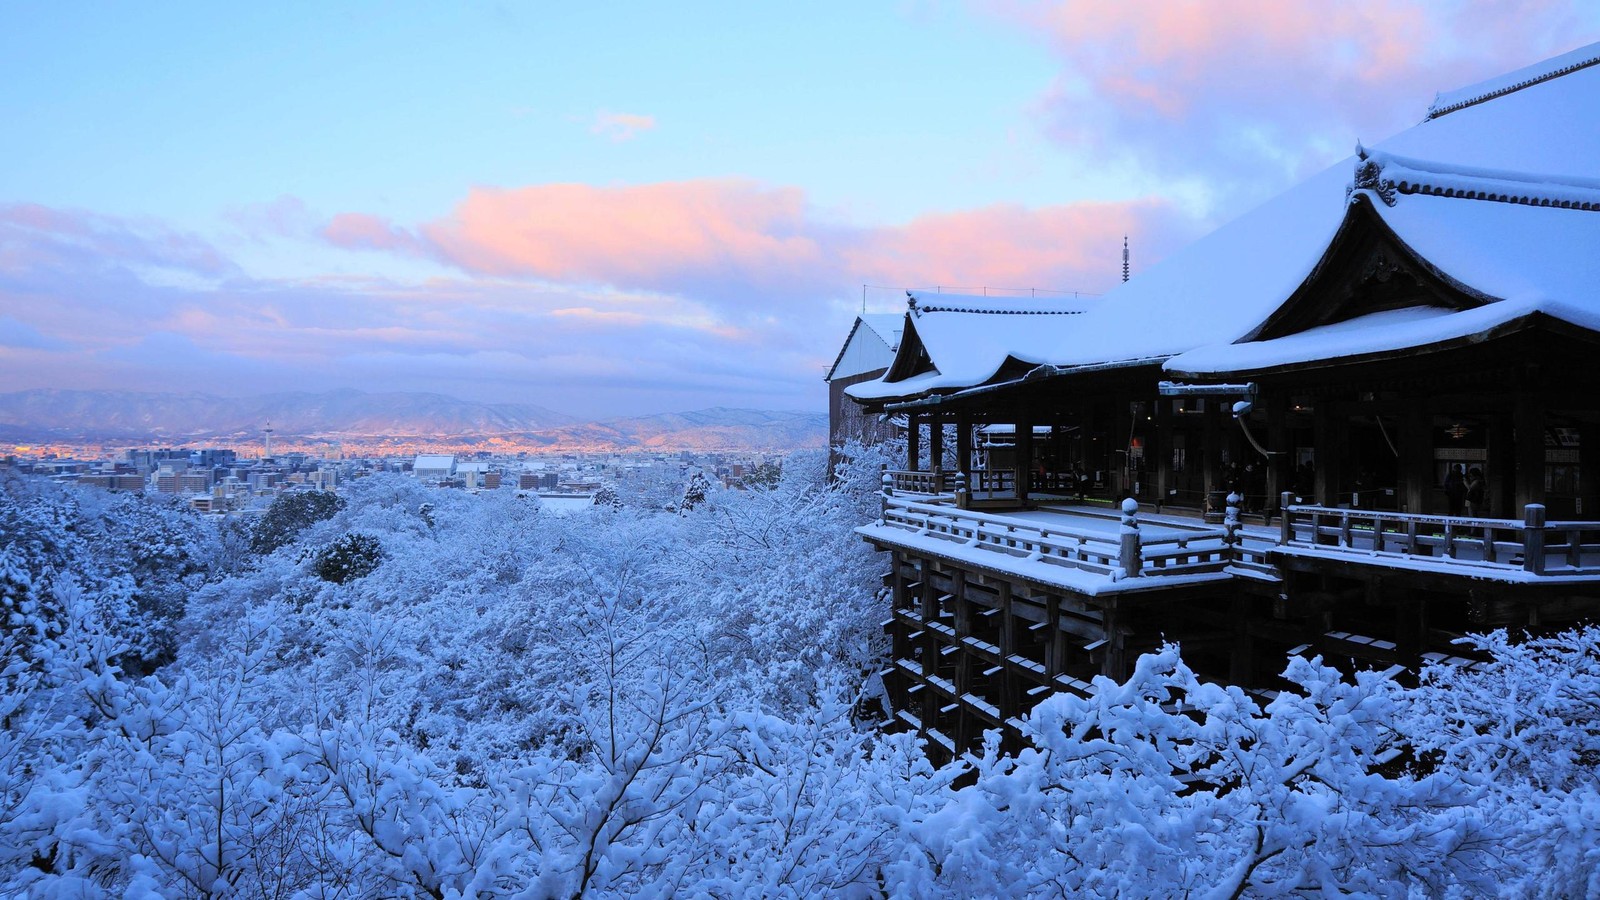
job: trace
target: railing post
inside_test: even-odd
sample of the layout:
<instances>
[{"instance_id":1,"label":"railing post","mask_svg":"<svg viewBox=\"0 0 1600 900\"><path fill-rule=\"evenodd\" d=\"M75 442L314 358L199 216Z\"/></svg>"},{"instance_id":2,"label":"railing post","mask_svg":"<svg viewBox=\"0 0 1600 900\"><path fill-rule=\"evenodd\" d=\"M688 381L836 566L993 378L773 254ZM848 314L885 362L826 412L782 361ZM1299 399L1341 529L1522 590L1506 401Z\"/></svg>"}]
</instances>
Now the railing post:
<instances>
[{"instance_id":1,"label":"railing post","mask_svg":"<svg viewBox=\"0 0 1600 900\"><path fill-rule=\"evenodd\" d=\"M1139 525L1137 520L1138 502L1132 498L1126 498L1121 505L1120 549L1119 562L1126 578L1141 575L1142 565Z\"/></svg>"},{"instance_id":2,"label":"railing post","mask_svg":"<svg viewBox=\"0 0 1600 900\"><path fill-rule=\"evenodd\" d=\"M1242 496L1236 491L1228 494L1225 500L1225 514L1224 519L1225 543L1231 547L1238 541L1237 532L1240 525L1239 519Z\"/></svg>"},{"instance_id":3,"label":"railing post","mask_svg":"<svg viewBox=\"0 0 1600 900\"><path fill-rule=\"evenodd\" d=\"M1286 545L1292 540L1293 534L1289 511L1292 499L1292 492L1285 491L1280 494L1280 545Z\"/></svg>"},{"instance_id":4,"label":"railing post","mask_svg":"<svg viewBox=\"0 0 1600 900\"><path fill-rule=\"evenodd\" d=\"M957 508L966 509L970 504L970 493L967 473L963 470L958 470L954 475L954 490Z\"/></svg>"},{"instance_id":5,"label":"railing post","mask_svg":"<svg viewBox=\"0 0 1600 900\"><path fill-rule=\"evenodd\" d=\"M1546 507L1541 504L1527 504L1525 508L1523 537L1524 551L1524 570L1537 575L1545 574L1545 539Z\"/></svg>"},{"instance_id":6,"label":"railing post","mask_svg":"<svg viewBox=\"0 0 1600 900\"><path fill-rule=\"evenodd\" d=\"M892 497L894 494L894 477L885 466L882 471L881 482L882 492L885 497Z\"/></svg>"}]
</instances>

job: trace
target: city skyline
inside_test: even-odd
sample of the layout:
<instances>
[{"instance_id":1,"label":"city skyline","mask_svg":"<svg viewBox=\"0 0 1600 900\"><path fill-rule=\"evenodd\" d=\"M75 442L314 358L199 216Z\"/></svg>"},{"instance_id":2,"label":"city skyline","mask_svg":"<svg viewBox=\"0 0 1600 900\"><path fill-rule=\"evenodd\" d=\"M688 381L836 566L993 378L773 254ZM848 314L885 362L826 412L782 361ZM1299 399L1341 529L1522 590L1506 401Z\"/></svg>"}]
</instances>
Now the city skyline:
<instances>
[{"instance_id":1,"label":"city skyline","mask_svg":"<svg viewBox=\"0 0 1600 900\"><path fill-rule=\"evenodd\" d=\"M581 9L536 6L280 8L12 8L0 14L0 109L15 136L0 174L0 377L10 388L159 389L190 385L221 394L336 388L436 391L485 402L532 402L578 416L632 415L718 406L821 410L821 375L864 299L873 312L903 308L897 288L945 286L1104 291L1119 281L1124 234L1138 270L1288 185L1421 118L1416 101L1584 44L1600 33L1600 12L1577 4L1385 3L1338 9L1233 0L1221 3L824 5L782 10L690 6Z\"/></svg>"}]
</instances>

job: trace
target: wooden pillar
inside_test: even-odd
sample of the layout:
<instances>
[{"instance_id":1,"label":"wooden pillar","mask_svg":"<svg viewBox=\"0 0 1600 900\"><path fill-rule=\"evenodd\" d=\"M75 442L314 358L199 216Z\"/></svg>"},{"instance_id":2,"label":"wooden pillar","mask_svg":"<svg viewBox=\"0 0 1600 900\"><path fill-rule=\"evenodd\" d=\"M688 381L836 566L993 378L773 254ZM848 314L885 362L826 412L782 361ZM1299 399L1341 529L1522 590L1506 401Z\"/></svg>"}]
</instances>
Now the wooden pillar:
<instances>
[{"instance_id":1,"label":"wooden pillar","mask_svg":"<svg viewBox=\"0 0 1600 900\"><path fill-rule=\"evenodd\" d=\"M1600 423L1583 421L1578 423L1579 443L1579 492L1577 516L1580 520L1600 515Z\"/></svg>"},{"instance_id":2,"label":"wooden pillar","mask_svg":"<svg viewBox=\"0 0 1600 900\"><path fill-rule=\"evenodd\" d=\"M1266 448L1274 453L1261 463L1266 467L1264 508L1270 511L1276 508L1282 492L1289 490L1293 483L1293 468L1296 464L1289 441L1287 422L1289 397L1281 393L1272 393L1265 398L1265 412L1267 420L1266 435Z\"/></svg>"},{"instance_id":3,"label":"wooden pillar","mask_svg":"<svg viewBox=\"0 0 1600 900\"><path fill-rule=\"evenodd\" d=\"M1060 597L1054 593L1045 596L1046 627L1046 638L1043 646L1045 671L1046 675L1052 678L1064 672L1065 639L1060 627Z\"/></svg>"},{"instance_id":4,"label":"wooden pillar","mask_svg":"<svg viewBox=\"0 0 1600 900\"><path fill-rule=\"evenodd\" d=\"M1330 398L1318 398L1314 407L1315 481L1316 503L1329 506L1338 506L1342 503L1348 503L1348 498L1339 496L1342 478L1341 473L1344 456L1346 424L1343 411Z\"/></svg>"},{"instance_id":5,"label":"wooden pillar","mask_svg":"<svg viewBox=\"0 0 1600 900\"><path fill-rule=\"evenodd\" d=\"M1113 401L1112 436L1112 463L1115 473L1113 499L1120 499L1132 496L1134 472L1131 459L1130 434L1131 411L1129 401L1124 397L1119 397Z\"/></svg>"},{"instance_id":6,"label":"wooden pillar","mask_svg":"<svg viewBox=\"0 0 1600 900\"><path fill-rule=\"evenodd\" d=\"M922 417L915 413L907 413L907 460L906 469L910 471L918 471L921 443L921 436L920 432Z\"/></svg>"},{"instance_id":7,"label":"wooden pillar","mask_svg":"<svg viewBox=\"0 0 1600 900\"><path fill-rule=\"evenodd\" d=\"M1432 440L1432 418L1429 404L1426 397L1407 398L1400 429L1399 450L1399 485L1401 509L1406 512L1416 514L1429 512L1429 501L1435 479Z\"/></svg>"},{"instance_id":8,"label":"wooden pillar","mask_svg":"<svg viewBox=\"0 0 1600 900\"><path fill-rule=\"evenodd\" d=\"M1208 502L1212 492L1220 490L1222 485L1221 440L1219 414L1223 402L1209 397L1204 400L1202 446L1204 491L1206 495L1202 502Z\"/></svg>"},{"instance_id":9,"label":"wooden pillar","mask_svg":"<svg viewBox=\"0 0 1600 900\"><path fill-rule=\"evenodd\" d=\"M1514 517L1526 504L1544 502L1545 495L1544 484L1545 454L1544 440L1545 412L1542 399L1537 393L1521 392L1513 412L1515 450L1515 484L1514 507L1495 509L1494 514L1501 517Z\"/></svg>"},{"instance_id":10,"label":"wooden pillar","mask_svg":"<svg viewBox=\"0 0 1600 900\"><path fill-rule=\"evenodd\" d=\"M1009 582L1002 581L997 585L998 591L997 601L1000 611L1000 632L998 636L998 643L1002 659L1007 659L1017 652L1016 628L1017 624L1014 614L1012 589ZM1020 715L1019 694L1016 675L1013 670L1013 664L1007 663L1001 671L1001 684L996 703L1004 720Z\"/></svg>"},{"instance_id":11,"label":"wooden pillar","mask_svg":"<svg viewBox=\"0 0 1600 900\"><path fill-rule=\"evenodd\" d=\"M1125 637L1120 621L1120 614L1114 603L1104 609L1102 621L1104 642L1101 674L1119 683L1128 679L1128 670L1126 654Z\"/></svg>"},{"instance_id":12,"label":"wooden pillar","mask_svg":"<svg viewBox=\"0 0 1600 900\"><path fill-rule=\"evenodd\" d=\"M1489 415L1487 425L1487 460L1482 466L1487 483L1485 494L1488 505L1488 515L1495 517L1520 518L1522 508L1516 505L1516 439L1513 413L1502 412ZM1468 462L1468 471L1476 464Z\"/></svg>"},{"instance_id":13,"label":"wooden pillar","mask_svg":"<svg viewBox=\"0 0 1600 900\"><path fill-rule=\"evenodd\" d=\"M1426 649L1426 632L1425 604L1411 590L1390 585L1386 589L1387 596L1394 603L1394 638L1396 645L1396 662L1414 670L1421 668L1422 654Z\"/></svg>"},{"instance_id":14,"label":"wooden pillar","mask_svg":"<svg viewBox=\"0 0 1600 900\"><path fill-rule=\"evenodd\" d=\"M1015 426L1016 470L1015 478L1017 499L1026 503L1031 489L1034 451L1033 440L1033 417L1025 405L1020 405Z\"/></svg>"},{"instance_id":15,"label":"wooden pillar","mask_svg":"<svg viewBox=\"0 0 1600 900\"><path fill-rule=\"evenodd\" d=\"M1250 633L1251 598L1242 591L1236 591L1230 602L1230 624L1232 631L1231 649L1229 663L1229 680L1231 684L1243 687L1253 686L1255 679L1254 640Z\"/></svg>"},{"instance_id":16,"label":"wooden pillar","mask_svg":"<svg viewBox=\"0 0 1600 900\"><path fill-rule=\"evenodd\" d=\"M972 470L972 423L970 414L965 412L958 412L956 416L957 466L958 471L970 474Z\"/></svg>"},{"instance_id":17,"label":"wooden pillar","mask_svg":"<svg viewBox=\"0 0 1600 900\"><path fill-rule=\"evenodd\" d=\"M1172 466L1172 450L1171 399L1157 396L1153 402L1146 454L1147 471L1154 480L1154 500L1156 511L1160 511L1161 505L1167 502L1175 482Z\"/></svg>"},{"instance_id":18,"label":"wooden pillar","mask_svg":"<svg viewBox=\"0 0 1600 900\"><path fill-rule=\"evenodd\" d=\"M944 414L935 412L929 415L929 441L930 471L941 471L943 467L944 431Z\"/></svg>"}]
</instances>

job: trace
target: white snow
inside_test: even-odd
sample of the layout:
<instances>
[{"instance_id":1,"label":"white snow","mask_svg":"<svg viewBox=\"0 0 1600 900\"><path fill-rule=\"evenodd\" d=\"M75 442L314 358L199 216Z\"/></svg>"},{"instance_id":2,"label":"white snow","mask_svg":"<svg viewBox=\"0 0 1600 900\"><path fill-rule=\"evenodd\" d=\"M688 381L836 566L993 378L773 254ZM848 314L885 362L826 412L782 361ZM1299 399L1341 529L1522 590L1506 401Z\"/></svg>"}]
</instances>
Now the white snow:
<instances>
[{"instance_id":1,"label":"white snow","mask_svg":"<svg viewBox=\"0 0 1600 900\"><path fill-rule=\"evenodd\" d=\"M1451 278L1514 306L1452 317L1420 310L1362 322L1307 338L1335 342L1326 352L1299 341L1243 351L1237 362L1224 360L1219 346L1238 341L1271 316L1311 273L1345 216L1356 158L1349 157L1215 231L1105 295L1079 315L994 315L936 312L913 316L910 326L928 349L936 370L896 382L872 382L851 388L850 395L866 400L909 398L930 391L958 390L991 382L1007 361L1062 367L1133 365L1185 354L1172 368L1195 373L1379 352L1459 337L1538 310L1589 329L1600 325L1600 212L1406 193L1391 207L1374 198L1375 209L1406 244ZM1370 155L1390 166L1385 176L1407 176L1445 188L1574 202L1600 197L1600 66L1572 69L1573 63L1600 55L1600 44L1462 92L1475 97L1561 69L1566 73L1423 122L1374 147Z\"/></svg>"},{"instance_id":2,"label":"white snow","mask_svg":"<svg viewBox=\"0 0 1600 900\"><path fill-rule=\"evenodd\" d=\"M1600 62L1600 43L1588 45L1514 71L1458 89L1438 94L1428 112L1429 119L1446 115L1457 110L1531 86L1549 78Z\"/></svg>"}]
</instances>

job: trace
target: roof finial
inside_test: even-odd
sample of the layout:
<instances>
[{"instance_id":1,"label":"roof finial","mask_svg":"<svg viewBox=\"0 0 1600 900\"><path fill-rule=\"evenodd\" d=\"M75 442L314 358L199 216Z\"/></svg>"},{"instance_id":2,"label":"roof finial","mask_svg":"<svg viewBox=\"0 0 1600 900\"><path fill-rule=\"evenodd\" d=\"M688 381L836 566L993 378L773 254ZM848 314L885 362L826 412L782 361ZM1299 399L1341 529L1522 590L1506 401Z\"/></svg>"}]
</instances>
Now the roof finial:
<instances>
[{"instance_id":1,"label":"roof finial","mask_svg":"<svg viewBox=\"0 0 1600 900\"><path fill-rule=\"evenodd\" d=\"M1122 252L1122 280L1125 284L1129 279L1130 275L1129 252L1128 237L1125 233L1124 240L1124 246Z\"/></svg>"}]
</instances>

